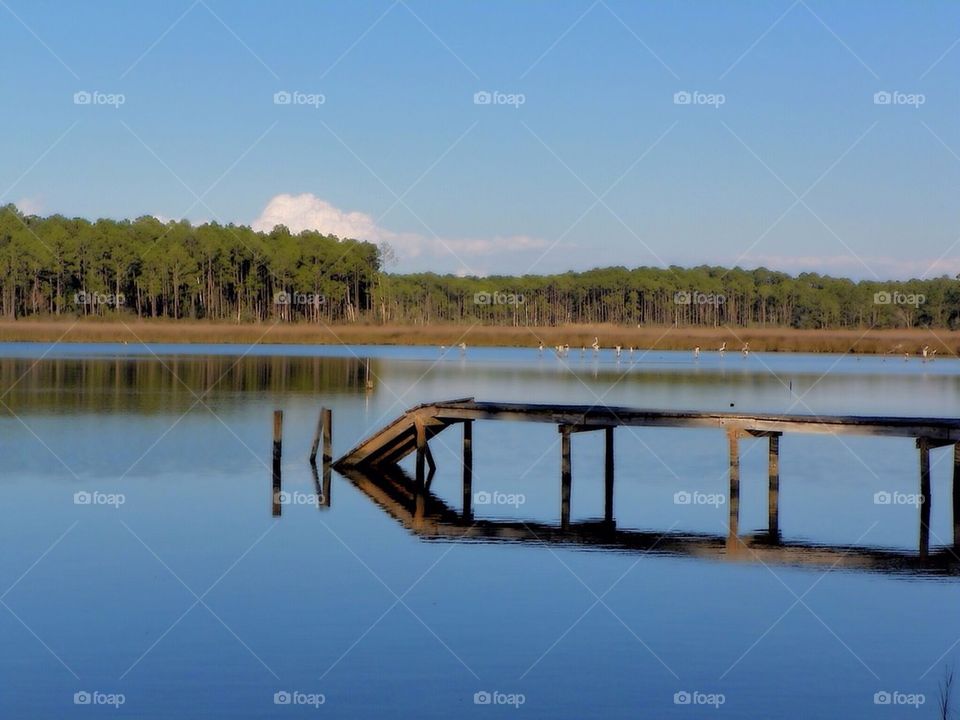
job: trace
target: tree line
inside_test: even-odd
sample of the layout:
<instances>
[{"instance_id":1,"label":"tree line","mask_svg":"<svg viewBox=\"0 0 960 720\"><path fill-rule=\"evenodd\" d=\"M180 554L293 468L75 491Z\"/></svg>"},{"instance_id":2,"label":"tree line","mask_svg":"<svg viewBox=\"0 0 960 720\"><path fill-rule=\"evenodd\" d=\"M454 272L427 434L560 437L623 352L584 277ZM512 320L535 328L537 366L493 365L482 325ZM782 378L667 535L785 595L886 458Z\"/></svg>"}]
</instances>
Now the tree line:
<instances>
[{"instance_id":1,"label":"tree line","mask_svg":"<svg viewBox=\"0 0 960 720\"><path fill-rule=\"evenodd\" d=\"M0 209L0 313L7 318L78 315L247 321L281 320L319 323L372 322L387 324L471 323L547 326L577 323L594 324L706 326L759 326L804 328L913 327L960 328L960 281L947 277L888 282L858 281L806 272L795 276L766 269L613 267L551 275L464 277L429 273L395 274L384 269L392 254L388 247L311 231L294 234L281 225L266 233L245 226L210 223L195 226L185 221L162 222L151 216L119 221L25 215L11 204Z\"/></svg>"}]
</instances>

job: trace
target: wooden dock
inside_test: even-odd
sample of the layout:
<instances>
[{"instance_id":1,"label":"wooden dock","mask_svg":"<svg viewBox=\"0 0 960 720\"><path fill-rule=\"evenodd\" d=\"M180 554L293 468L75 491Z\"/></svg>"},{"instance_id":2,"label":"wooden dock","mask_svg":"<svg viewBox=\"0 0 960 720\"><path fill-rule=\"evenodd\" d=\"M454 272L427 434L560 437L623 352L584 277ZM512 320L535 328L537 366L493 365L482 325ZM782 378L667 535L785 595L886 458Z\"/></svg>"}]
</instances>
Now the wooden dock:
<instances>
[{"instance_id":1,"label":"wooden dock","mask_svg":"<svg viewBox=\"0 0 960 720\"><path fill-rule=\"evenodd\" d=\"M713 428L726 432L729 450L729 530L732 537L738 533L740 481L739 440L748 437L768 439L769 533L777 537L779 530L780 437L786 433L806 433L913 438L919 451L920 553L928 552L931 499L930 482L930 450L942 447L953 446L953 542L960 547L960 419L938 418L776 414L650 410L624 407L483 402L468 398L417 405L337 459L334 467L340 471L388 468L415 452L417 481L424 482L425 466L436 469L428 441L452 425L463 424L464 504L469 506L472 475L472 423L477 420L554 423L561 435L561 526L569 526L572 476L571 434L598 430L605 432L605 522L613 523L614 450L614 429L621 427Z\"/></svg>"}]
</instances>

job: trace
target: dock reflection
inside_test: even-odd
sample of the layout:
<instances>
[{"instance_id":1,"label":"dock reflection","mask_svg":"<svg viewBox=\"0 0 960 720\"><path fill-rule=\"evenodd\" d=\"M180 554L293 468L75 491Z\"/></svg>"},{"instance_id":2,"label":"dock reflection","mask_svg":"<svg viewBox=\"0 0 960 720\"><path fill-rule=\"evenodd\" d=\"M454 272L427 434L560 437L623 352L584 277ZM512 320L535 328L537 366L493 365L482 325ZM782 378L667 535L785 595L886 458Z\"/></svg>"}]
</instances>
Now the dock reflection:
<instances>
[{"instance_id":1,"label":"dock reflection","mask_svg":"<svg viewBox=\"0 0 960 720\"><path fill-rule=\"evenodd\" d=\"M548 544L581 547L615 552L680 556L712 560L875 572L890 574L960 576L960 560L951 549L935 548L920 554L901 550L843 545L824 545L782 540L776 527L772 533L713 535L701 533L622 529L609 520L571 522L566 517L559 525L535 521L480 519L473 517L466 492L464 512L459 512L429 490L429 483L420 483L397 466L372 470L342 469L339 473L411 532L426 540Z\"/></svg>"}]
</instances>

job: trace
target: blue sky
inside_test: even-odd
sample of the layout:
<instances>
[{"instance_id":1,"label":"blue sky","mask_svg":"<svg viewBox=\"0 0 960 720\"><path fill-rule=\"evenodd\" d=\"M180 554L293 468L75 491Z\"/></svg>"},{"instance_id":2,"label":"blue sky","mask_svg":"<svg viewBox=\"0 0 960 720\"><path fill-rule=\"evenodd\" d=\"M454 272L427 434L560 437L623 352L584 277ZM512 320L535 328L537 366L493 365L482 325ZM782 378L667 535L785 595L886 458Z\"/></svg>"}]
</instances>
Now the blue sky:
<instances>
[{"instance_id":1,"label":"blue sky","mask_svg":"<svg viewBox=\"0 0 960 720\"><path fill-rule=\"evenodd\" d=\"M0 202L16 202L31 211L92 217L182 217L269 226L273 221L389 242L398 252L395 269L474 273L554 272L602 265L733 264L881 279L960 273L960 4L943 2L559 2L226 2L222 0L147 2L1 0L2 83ZM475 92L499 92L498 102L476 104ZM90 104L76 104L75 92L99 93ZM275 92L299 93L290 104L276 104ZM874 102L877 92L897 93L887 105ZM687 92L694 101L678 105L675 94Z\"/></svg>"}]
</instances>

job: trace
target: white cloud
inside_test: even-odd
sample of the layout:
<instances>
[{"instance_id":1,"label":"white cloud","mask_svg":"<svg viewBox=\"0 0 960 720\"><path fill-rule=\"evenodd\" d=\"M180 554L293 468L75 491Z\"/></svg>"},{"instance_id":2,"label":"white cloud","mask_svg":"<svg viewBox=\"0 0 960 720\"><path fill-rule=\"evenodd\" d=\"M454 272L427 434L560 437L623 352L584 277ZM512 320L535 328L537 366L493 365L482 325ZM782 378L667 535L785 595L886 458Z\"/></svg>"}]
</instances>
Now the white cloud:
<instances>
[{"instance_id":1,"label":"white cloud","mask_svg":"<svg viewBox=\"0 0 960 720\"><path fill-rule=\"evenodd\" d=\"M17 201L13 204L25 215L40 215L44 212L45 206L43 200L37 197L25 197Z\"/></svg>"},{"instance_id":2,"label":"white cloud","mask_svg":"<svg viewBox=\"0 0 960 720\"><path fill-rule=\"evenodd\" d=\"M310 193L296 195L282 194L273 197L252 225L253 229L268 232L281 223L295 233L309 230L378 243L385 242L392 246L401 260L428 256L453 260L462 272L480 274L479 270L470 267L469 258L483 257L488 259L520 252L528 252L547 247L548 243L544 240L523 235L482 238L441 238L423 234L395 232L381 226L368 214L357 211L344 211Z\"/></svg>"},{"instance_id":3,"label":"white cloud","mask_svg":"<svg viewBox=\"0 0 960 720\"><path fill-rule=\"evenodd\" d=\"M259 216L252 224L253 229L268 232L278 225L286 225L294 234L305 230L315 230L340 237L379 242L383 240L382 232L371 216L361 212L345 212L308 192L299 195L281 194L272 198Z\"/></svg>"}]
</instances>

